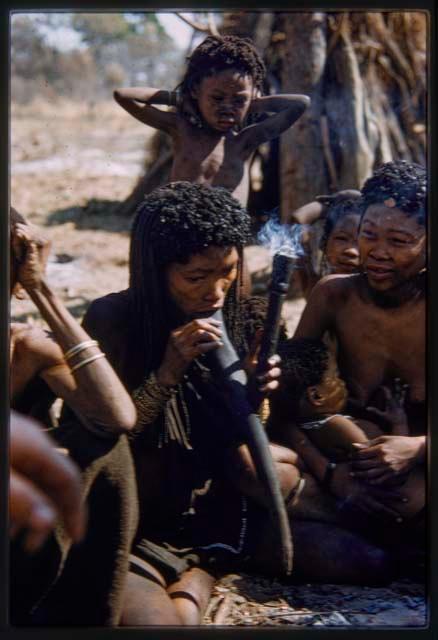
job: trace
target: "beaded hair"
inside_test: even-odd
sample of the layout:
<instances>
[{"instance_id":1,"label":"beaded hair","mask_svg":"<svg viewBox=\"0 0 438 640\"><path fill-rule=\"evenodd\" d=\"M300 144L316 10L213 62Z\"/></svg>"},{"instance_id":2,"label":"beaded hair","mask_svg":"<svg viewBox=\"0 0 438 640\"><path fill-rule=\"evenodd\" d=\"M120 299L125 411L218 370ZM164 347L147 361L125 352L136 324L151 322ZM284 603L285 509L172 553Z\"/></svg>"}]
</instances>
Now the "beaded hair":
<instances>
[{"instance_id":1,"label":"beaded hair","mask_svg":"<svg viewBox=\"0 0 438 640\"><path fill-rule=\"evenodd\" d=\"M427 176L426 169L420 165L403 160L385 163L375 170L373 174L362 186L363 214L370 205L381 203L390 208L397 207L409 216L415 217L420 224L425 225L427 202Z\"/></svg>"}]
</instances>

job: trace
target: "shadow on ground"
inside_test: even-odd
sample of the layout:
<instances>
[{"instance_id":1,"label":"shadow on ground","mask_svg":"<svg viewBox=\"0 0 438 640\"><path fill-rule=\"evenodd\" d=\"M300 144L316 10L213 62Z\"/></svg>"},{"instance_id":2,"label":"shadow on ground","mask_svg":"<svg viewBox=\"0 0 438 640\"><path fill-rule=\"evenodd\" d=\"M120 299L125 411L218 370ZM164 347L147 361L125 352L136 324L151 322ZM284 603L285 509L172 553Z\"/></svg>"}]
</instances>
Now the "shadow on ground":
<instances>
[{"instance_id":1,"label":"shadow on ground","mask_svg":"<svg viewBox=\"0 0 438 640\"><path fill-rule=\"evenodd\" d=\"M31 322L33 321L39 324L41 320L41 315L37 309L33 310L26 311L19 314L11 314L12 319L13 317L13 322L24 323ZM91 300L82 297L82 301L72 305L68 304L66 306L71 314L78 320L81 320L89 306L91 302Z\"/></svg>"},{"instance_id":2,"label":"shadow on ground","mask_svg":"<svg viewBox=\"0 0 438 640\"><path fill-rule=\"evenodd\" d=\"M122 203L116 200L108 200L90 199L85 206L81 206L69 207L57 210L48 215L46 223L47 227L72 222L76 229L109 231L116 233L129 232L131 227L132 217L125 216L118 213Z\"/></svg>"}]
</instances>

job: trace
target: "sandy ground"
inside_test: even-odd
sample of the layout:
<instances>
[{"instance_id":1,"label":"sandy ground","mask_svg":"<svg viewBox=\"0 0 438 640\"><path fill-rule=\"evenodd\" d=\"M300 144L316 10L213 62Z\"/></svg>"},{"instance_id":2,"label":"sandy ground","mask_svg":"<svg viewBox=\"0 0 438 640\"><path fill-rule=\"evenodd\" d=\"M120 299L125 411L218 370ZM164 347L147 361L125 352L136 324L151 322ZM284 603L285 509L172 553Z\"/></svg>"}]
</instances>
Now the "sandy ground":
<instances>
[{"instance_id":1,"label":"sandy ground","mask_svg":"<svg viewBox=\"0 0 438 640\"><path fill-rule=\"evenodd\" d=\"M53 244L48 266L48 279L75 317L81 318L90 301L99 296L126 288L128 281L129 220L116 215L117 203L128 196L141 172L152 130L126 115L116 104L96 105L92 108L61 102L12 108L11 146L11 203L31 221L40 226ZM364 626L393 627L424 626L426 622L424 588L407 580L395 583L386 588L362 588L343 585L311 585L293 586L257 577L230 575L217 582L204 622L211 625L270 626L284 625L305 626ZM264 248L253 246L246 249L250 271L263 283L269 275L270 257ZM41 323L30 300L12 301L11 317L15 320ZM283 311L289 333L293 332L304 306L304 299L286 301Z\"/></svg>"}]
</instances>

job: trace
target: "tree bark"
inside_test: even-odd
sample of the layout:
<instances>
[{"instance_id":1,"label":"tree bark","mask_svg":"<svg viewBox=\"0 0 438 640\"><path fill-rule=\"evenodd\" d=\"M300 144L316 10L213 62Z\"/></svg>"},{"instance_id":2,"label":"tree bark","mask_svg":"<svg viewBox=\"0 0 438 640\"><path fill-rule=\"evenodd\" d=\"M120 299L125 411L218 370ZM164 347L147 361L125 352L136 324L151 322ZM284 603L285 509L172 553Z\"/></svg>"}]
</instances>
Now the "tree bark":
<instances>
[{"instance_id":1,"label":"tree bark","mask_svg":"<svg viewBox=\"0 0 438 640\"><path fill-rule=\"evenodd\" d=\"M283 220L287 213L309 201L309 194L324 193L327 189L327 175L324 158L320 124L324 108L322 94L322 81L326 60L327 43L326 41L327 17L321 13L295 14L284 15L285 43L281 77L282 93L302 93L310 96L312 102L310 107L290 130L282 134L280 144L280 165L281 215Z\"/></svg>"}]
</instances>

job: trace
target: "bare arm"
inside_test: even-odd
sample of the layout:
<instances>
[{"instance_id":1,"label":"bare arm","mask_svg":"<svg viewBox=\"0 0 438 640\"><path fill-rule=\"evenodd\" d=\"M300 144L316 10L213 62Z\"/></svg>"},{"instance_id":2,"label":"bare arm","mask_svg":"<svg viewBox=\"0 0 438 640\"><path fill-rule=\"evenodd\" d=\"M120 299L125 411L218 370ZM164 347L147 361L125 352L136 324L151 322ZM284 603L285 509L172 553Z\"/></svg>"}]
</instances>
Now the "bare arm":
<instances>
[{"instance_id":1,"label":"bare arm","mask_svg":"<svg viewBox=\"0 0 438 640\"><path fill-rule=\"evenodd\" d=\"M152 104L174 106L177 104L177 94L175 92L148 87L143 88L138 87L116 89L113 94L114 98L127 112L140 121L152 127L171 133L176 128L176 114L172 112L163 111L152 106Z\"/></svg>"},{"instance_id":2,"label":"bare arm","mask_svg":"<svg viewBox=\"0 0 438 640\"><path fill-rule=\"evenodd\" d=\"M326 330L332 328L334 309L336 308L333 283L330 281L339 276L327 276L318 282L314 287L310 295L295 332L294 337L321 338Z\"/></svg>"},{"instance_id":3,"label":"bare arm","mask_svg":"<svg viewBox=\"0 0 438 640\"><path fill-rule=\"evenodd\" d=\"M38 244L27 225L17 225L14 241L16 254L21 257L21 264L18 276L20 282L53 332L55 341L48 339L33 344L31 339L28 346L39 355L41 366L39 374L59 397L63 398L83 420L85 424L95 423L116 434L131 430L135 426L136 412L129 395L108 362L104 357L96 358L72 372L71 370L78 364L101 353L99 347L91 345L83 349L66 362L63 354L79 343L90 342L90 337L71 315L44 279L40 263Z\"/></svg>"},{"instance_id":4,"label":"bare arm","mask_svg":"<svg viewBox=\"0 0 438 640\"><path fill-rule=\"evenodd\" d=\"M291 213L287 217L287 222L290 223L306 224L310 225L322 217L325 213L325 209L321 203L316 201L313 201L300 207Z\"/></svg>"},{"instance_id":5,"label":"bare arm","mask_svg":"<svg viewBox=\"0 0 438 640\"><path fill-rule=\"evenodd\" d=\"M274 113L262 122L251 125L247 127L240 133L241 141L243 147L247 153L251 153L262 143L277 137L283 132L295 123L295 122L304 112L310 104L310 98L304 95L286 94L282 95L278 95L258 97L251 102L250 113L259 113L266 112Z\"/></svg>"}]
</instances>

